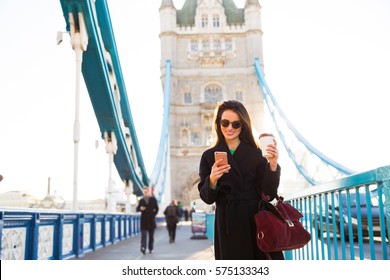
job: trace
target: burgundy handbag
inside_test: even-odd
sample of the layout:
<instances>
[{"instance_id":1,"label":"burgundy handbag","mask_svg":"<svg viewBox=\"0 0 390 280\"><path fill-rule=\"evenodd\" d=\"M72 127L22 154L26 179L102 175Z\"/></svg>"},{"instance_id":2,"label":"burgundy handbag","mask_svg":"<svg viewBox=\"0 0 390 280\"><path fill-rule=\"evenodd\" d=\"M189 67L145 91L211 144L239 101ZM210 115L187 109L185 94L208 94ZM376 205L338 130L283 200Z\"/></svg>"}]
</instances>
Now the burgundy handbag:
<instances>
[{"instance_id":1,"label":"burgundy handbag","mask_svg":"<svg viewBox=\"0 0 390 280\"><path fill-rule=\"evenodd\" d=\"M263 198L259 203L259 210L257 214L255 214L255 219L257 230L256 234L257 244L260 250L264 252L275 252L296 249L304 247L311 240L311 235L303 226L299 220L303 216L299 211L289 204L283 201L283 197L278 196L276 205L269 202L263 194Z\"/></svg>"}]
</instances>

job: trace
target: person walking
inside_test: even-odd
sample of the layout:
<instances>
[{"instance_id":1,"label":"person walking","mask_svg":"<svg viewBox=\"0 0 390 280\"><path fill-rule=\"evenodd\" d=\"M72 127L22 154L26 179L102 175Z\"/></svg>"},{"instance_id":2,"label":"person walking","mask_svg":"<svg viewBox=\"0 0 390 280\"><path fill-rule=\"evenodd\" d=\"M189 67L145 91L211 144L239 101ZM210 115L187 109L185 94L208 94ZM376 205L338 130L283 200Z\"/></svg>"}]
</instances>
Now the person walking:
<instances>
[{"instance_id":1,"label":"person walking","mask_svg":"<svg viewBox=\"0 0 390 280\"><path fill-rule=\"evenodd\" d=\"M184 208L184 218L186 222L189 220L189 213L187 209L188 208Z\"/></svg>"},{"instance_id":2,"label":"person walking","mask_svg":"<svg viewBox=\"0 0 390 280\"><path fill-rule=\"evenodd\" d=\"M182 227L182 223L184 214L183 205L181 201L178 201L177 204L178 209L179 213L178 217L179 217L178 229L180 230Z\"/></svg>"},{"instance_id":3,"label":"person walking","mask_svg":"<svg viewBox=\"0 0 390 280\"><path fill-rule=\"evenodd\" d=\"M267 259L266 254L259 249L256 242L256 226L254 216L257 212L262 193L269 196L271 200L276 197L280 179L280 167L278 163L279 156L276 141L267 147L266 151L272 155L267 158L263 157L262 152L254 138L252 131L251 119L244 105L237 101L232 100L219 103L214 111L213 130L216 140L214 146L204 151L200 159L199 172L200 180L198 187L201 200L210 205L216 202L214 244L215 259ZM214 154L217 151L227 152L228 163L221 165L222 159L216 161ZM284 259L282 252L271 252L272 259Z\"/></svg>"},{"instance_id":4,"label":"person walking","mask_svg":"<svg viewBox=\"0 0 390 280\"><path fill-rule=\"evenodd\" d=\"M150 253L152 253L154 248L154 232L156 227L156 223L155 218L159 210L158 204L156 198L152 195L150 195L149 187L144 187L143 191L144 197L140 200L136 209L137 212L141 212L141 251L144 255L148 247ZM148 242L146 241L148 237Z\"/></svg>"},{"instance_id":5,"label":"person walking","mask_svg":"<svg viewBox=\"0 0 390 280\"><path fill-rule=\"evenodd\" d=\"M174 243L175 241L176 232L177 224L179 221L179 209L175 202L175 200L172 200L170 204L168 205L164 211L168 233L169 235L169 243Z\"/></svg>"}]
</instances>

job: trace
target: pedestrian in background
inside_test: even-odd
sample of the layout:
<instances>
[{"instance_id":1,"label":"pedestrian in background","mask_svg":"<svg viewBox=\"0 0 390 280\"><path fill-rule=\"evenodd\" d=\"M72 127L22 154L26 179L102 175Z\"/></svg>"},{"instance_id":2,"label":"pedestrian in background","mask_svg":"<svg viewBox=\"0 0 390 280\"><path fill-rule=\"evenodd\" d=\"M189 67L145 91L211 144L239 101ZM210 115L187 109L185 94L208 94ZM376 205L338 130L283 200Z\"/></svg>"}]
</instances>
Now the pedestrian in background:
<instances>
[{"instance_id":1,"label":"pedestrian in background","mask_svg":"<svg viewBox=\"0 0 390 280\"><path fill-rule=\"evenodd\" d=\"M159 210L158 204L156 198L152 195L150 195L149 187L144 187L143 191L144 197L140 200L136 209L137 212L141 212L141 251L144 255L148 247L150 253L152 253L154 246L154 232L156 227L156 223L155 218Z\"/></svg>"},{"instance_id":2,"label":"pedestrian in background","mask_svg":"<svg viewBox=\"0 0 390 280\"><path fill-rule=\"evenodd\" d=\"M189 213L186 207L184 210L184 216L186 223L189 219Z\"/></svg>"},{"instance_id":3,"label":"pedestrian in background","mask_svg":"<svg viewBox=\"0 0 390 280\"><path fill-rule=\"evenodd\" d=\"M177 205L179 210L179 220L181 221L184 215L184 211L182 202L180 201L179 200Z\"/></svg>"},{"instance_id":4,"label":"pedestrian in background","mask_svg":"<svg viewBox=\"0 0 390 280\"><path fill-rule=\"evenodd\" d=\"M175 200L172 200L170 204L168 205L164 211L168 233L169 235L169 243L174 243L175 241L176 232L177 224L179 221L179 209L175 202Z\"/></svg>"}]
</instances>

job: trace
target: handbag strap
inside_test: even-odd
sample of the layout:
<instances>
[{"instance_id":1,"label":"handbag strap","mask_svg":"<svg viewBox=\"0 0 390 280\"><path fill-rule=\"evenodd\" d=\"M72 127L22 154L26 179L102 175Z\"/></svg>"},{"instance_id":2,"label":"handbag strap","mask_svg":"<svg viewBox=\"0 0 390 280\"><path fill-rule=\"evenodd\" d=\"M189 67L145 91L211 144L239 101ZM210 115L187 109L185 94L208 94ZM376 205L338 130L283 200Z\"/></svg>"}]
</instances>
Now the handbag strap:
<instances>
[{"instance_id":1,"label":"handbag strap","mask_svg":"<svg viewBox=\"0 0 390 280\"><path fill-rule=\"evenodd\" d=\"M285 219L278 210L273 204L267 201L263 200L262 199L259 203L258 208L259 213L260 211L265 210L270 212L276 216L276 217L282 221L285 221Z\"/></svg>"},{"instance_id":2,"label":"handbag strap","mask_svg":"<svg viewBox=\"0 0 390 280\"><path fill-rule=\"evenodd\" d=\"M270 201L270 197L269 195L265 195L262 191L261 198L263 200L268 202ZM276 197L275 197L278 202L283 202L284 199L281 195L280 197L277 193Z\"/></svg>"},{"instance_id":3,"label":"handbag strap","mask_svg":"<svg viewBox=\"0 0 390 280\"><path fill-rule=\"evenodd\" d=\"M265 210L267 210L273 213L276 217L282 221L286 221L284 217L281 214L275 205L272 204L269 200L270 200L270 196L263 193L262 194L262 201L261 199L258 205L258 211ZM277 203L282 203L284 198L282 196L276 195Z\"/></svg>"}]
</instances>

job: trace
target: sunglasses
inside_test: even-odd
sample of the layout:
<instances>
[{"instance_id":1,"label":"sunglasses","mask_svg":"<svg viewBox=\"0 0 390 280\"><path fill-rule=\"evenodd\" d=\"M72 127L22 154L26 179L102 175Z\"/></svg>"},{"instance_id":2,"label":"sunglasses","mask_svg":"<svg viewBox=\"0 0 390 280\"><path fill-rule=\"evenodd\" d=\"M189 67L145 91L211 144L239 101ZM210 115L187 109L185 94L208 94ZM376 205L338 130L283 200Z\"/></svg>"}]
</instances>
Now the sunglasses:
<instances>
[{"instance_id":1,"label":"sunglasses","mask_svg":"<svg viewBox=\"0 0 390 280\"><path fill-rule=\"evenodd\" d=\"M220 125L224 127L228 127L229 125L230 124L231 124L233 129L237 129L241 127L241 122L239 121L235 121L231 122L225 119L223 119L220 121Z\"/></svg>"}]
</instances>

